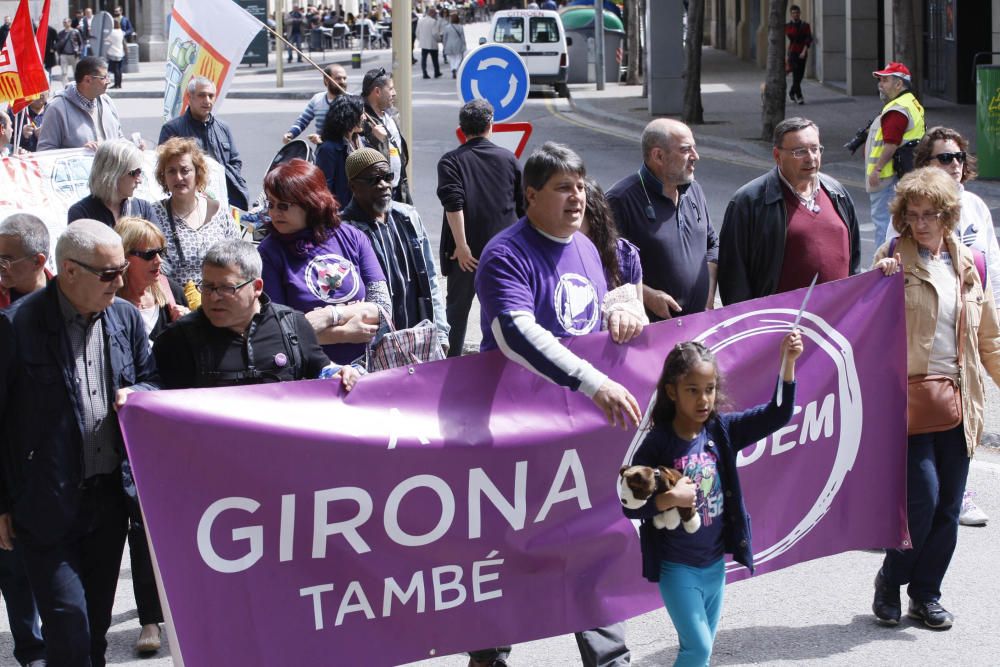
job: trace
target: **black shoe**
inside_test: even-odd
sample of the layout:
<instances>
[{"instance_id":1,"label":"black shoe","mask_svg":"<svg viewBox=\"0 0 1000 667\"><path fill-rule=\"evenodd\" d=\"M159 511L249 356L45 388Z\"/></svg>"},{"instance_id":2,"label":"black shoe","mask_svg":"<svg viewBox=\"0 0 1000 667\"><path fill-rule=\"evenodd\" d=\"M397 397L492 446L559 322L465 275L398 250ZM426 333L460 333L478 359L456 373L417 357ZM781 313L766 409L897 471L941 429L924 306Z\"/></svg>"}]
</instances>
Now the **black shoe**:
<instances>
[{"instance_id":1,"label":"black shoe","mask_svg":"<svg viewBox=\"0 0 1000 667\"><path fill-rule=\"evenodd\" d=\"M804 105L804 98L800 96L797 101L797 104L802 105Z\"/></svg>"},{"instance_id":2,"label":"black shoe","mask_svg":"<svg viewBox=\"0 0 1000 667\"><path fill-rule=\"evenodd\" d=\"M457 76L457 72L456 70L452 70L452 77L454 80Z\"/></svg>"},{"instance_id":3,"label":"black shoe","mask_svg":"<svg viewBox=\"0 0 1000 667\"><path fill-rule=\"evenodd\" d=\"M908 617L921 621L929 628L938 629L948 629L952 627L954 620L954 616L942 607L938 601L918 602L911 599L908 606Z\"/></svg>"},{"instance_id":4,"label":"black shoe","mask_svg":"<svg viewBox=\"0 0 1000 667\"><path fill-rule=\"evenodd\" d=\"M431 78L427 73L423 74L423 79L429 79Z\"/></svg>"},{"instance_id":5,"label":"black shoe","mask_svg":"<svg viewBox=\"0 0 1000 667\"><path fill-rule=\"evenodd\" d=\"M436 72L434 76L435 79L441 77L442 75L442 73L440 72Z\"/></svg>"},{"instance_id":6,"label":"black shoe","mask_svg":"<svg viewBox=\"0 0 1000 667\"><path fill-rule=\"evenodd\" d=\"M872 608L874 615L882 625L894 626L898 624L901 616L901 605L899 587L890 586L885 581L883 574L880 568L874 583L875 590Z\"/></svg>"}]
</instances>

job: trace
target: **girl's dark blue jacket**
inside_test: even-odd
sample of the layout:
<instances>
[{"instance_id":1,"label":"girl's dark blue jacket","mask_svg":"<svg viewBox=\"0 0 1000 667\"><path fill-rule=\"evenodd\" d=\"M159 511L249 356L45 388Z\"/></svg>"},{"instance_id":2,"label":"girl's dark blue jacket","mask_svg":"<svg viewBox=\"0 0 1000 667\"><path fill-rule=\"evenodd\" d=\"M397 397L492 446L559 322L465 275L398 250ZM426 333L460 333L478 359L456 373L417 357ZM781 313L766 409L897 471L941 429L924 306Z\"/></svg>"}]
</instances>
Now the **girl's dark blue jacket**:
<instances>
[{"instance_id":1,"label":"girl's dark blue jacket","mask_svg":"<svg viewBox=\"0 0 1000 667\"><path fill-rule=\"evenodd\" d=\"M734 559L754 572L750 517L745 507L736 466L736 456L740 450L766 437L786 424L794 414L795 382L783 382L782 387L782 406L778 406L774 396L769 403L757 406L744 412L723 414L709 420L705 426L716 451L718 472L724 492L723 511L723 536L725 552L733 555ZM640 541L643 561L642 574L650 582L658 582L660 570L660 540L667 539L667 530L653 527L652 518L658 513L653 496L643 507L634 510L623 508L624 514L631 519L640 519ZM665 438L658 436L662 429L673 428L670 424L655 426L643 441L633 458L632 465L656 466L668 465Z\"/></svg>"}]
</instances>

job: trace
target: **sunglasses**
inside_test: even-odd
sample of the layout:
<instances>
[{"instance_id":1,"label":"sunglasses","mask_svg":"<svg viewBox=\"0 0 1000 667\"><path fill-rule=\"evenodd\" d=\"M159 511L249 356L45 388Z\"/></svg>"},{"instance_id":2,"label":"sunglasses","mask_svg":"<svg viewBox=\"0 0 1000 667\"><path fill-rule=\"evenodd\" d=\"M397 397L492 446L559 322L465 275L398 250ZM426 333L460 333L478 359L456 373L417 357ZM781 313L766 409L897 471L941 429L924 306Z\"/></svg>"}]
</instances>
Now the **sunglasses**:
<instances>
[{"instance_id":1,"label":"sunglasses","mask_svg":"<svg viewBox=\"0 0 1000 667\"><path fill-rule=\"evenodd\" d=\"M396 175L392 172L386 172L367 177L356 177L357 180L370 186L371 187L375 187L381 182L385 182L391 186L393 180Z\"/></svg>"},{"instance_id":2,"label":"sunglasses","mask_svg":"<svg viewBox=\"0 0 1000 667\"><path fill-rule=\"evenodd\" d=\"M128 254L142 259L145 261L151 261L156 256L164 257L166 252L166 248L162 248L151 249L143 251L135 250L131 250Z\"/></svg>"},{"instance_id":3,"label":"sunglasses","mask_svg":"<svg viewBox=\"0 0 1000 667\"><path fill-rule=\"evenodd\" d=\"M291 207L295 205L294 203L284 202L275 202L270 200L266 200L264 204L264 209L265 211L273 209L276 209L283 212L287 212Z\"/></svg>"},{"instance_id":4,"label":"sunglasses","mask_svg":"<svg viewBox=\"0 0 1000 667\"><path fill-rule=\"evenodd\" d=\"M957 160L961 164L965 164L967 156L965 151L959 151L957 152L948 152L935 155L931 158L938 160L941 164L946 165L951 164L953 160Z\"/></svg>"},{"instance_id":5,"label":"sunglasses","mask_svg":"<svg viewBox=\"0 0 1000 667\"><path fill-rule=\"evenodd\" d=\"M99 278L100 282L107 283L113 282L117 278L125 273L130 265L127 261L121 266L116 268L106 269L97 269L72 258L66 258Z\"/></svg>"},{"instance_id":6,"label":"sunglasses","mask_svg":"<svg viewBox=\"0 0 1000 667\"><path fill-rule=\"evenodd\" d=\"M141 177L143 172L142 168L137 168L130 171L124 172L129 176L133 178L137 178Z\"/></svg>"}]
</instances>

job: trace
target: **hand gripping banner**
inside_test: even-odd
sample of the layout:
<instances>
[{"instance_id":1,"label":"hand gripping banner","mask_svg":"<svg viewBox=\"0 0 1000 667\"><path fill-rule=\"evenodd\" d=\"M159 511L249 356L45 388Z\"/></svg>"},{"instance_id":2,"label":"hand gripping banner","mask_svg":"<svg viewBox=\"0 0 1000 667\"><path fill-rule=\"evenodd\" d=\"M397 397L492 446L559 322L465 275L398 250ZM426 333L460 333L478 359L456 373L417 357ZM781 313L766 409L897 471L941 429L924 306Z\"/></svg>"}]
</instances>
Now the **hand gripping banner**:
<instances>
[{"instance_id":1,"label":"hand gripping banner","mask_svg":"<svg viewBox=\"0 0 1000 667\"><path fill-rule=\"evenodd\" d=\"M120 417L177 639L175 658L188 665L361 664L390 664L566 633L618 621L662 606L656 586L643 580L636 527L622 516L617 486L618 470L641 440L643 433L610 428L589 398L548 383L494 352L368 375L346 398L335 379L228 389L150 392L131 396ZM851 549L905 546L906 368L902 278L871 273L816 287L800 325L807 347L797 365L796 414L788 425L742 452L739 461L759 574ZM767 402L775 387L781 337L790 329L805 291L801 290L651 325L637 341L621 347L601 333L571 340L571 348L627 387L647 407L666 354L678 341L698 339L716 351L730 410ZM730 581L749 575L734 565ZM237 642L219 642L222 635L242 638Z\"/></svg>"}]
</instances>

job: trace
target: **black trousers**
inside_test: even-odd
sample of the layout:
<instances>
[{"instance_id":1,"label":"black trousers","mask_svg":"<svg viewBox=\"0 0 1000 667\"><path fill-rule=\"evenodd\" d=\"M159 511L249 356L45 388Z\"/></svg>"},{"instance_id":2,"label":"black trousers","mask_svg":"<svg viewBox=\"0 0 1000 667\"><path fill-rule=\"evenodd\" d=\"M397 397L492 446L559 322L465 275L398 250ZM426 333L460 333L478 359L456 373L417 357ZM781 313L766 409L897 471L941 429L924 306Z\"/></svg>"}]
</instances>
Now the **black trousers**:
<instances>
[{"instance_id":1,"label":"black trousers","mask_svg":"<svg viewBox=\"0 0 1000 667\"><path fill-rule=\"evenodd\" d=\"M461 356L467 330L468 318L475 295L475 272L468 272L461 269L457 261L451 260L450 270L447 279L446 310L447 320L451 327L449 334L449 357Z\"/></svg>"},{"instance_id":2,"label":"black trousers","mask_svg":"<svg viewBox=\"0 0 1000 667\"><path fill-rule=\"evenodd\" d=\"M128 533L133 591L135 597L140 625L160 624L164 620L156 585L155 576L145 529L142 523L132 521Z\"/></svg>"},{"instance_id":3,"label":"black trousers","mask_svg":"<svg viewBox=\"0 0 1000 667\"><path fill-rule=\"evenodd\" d=\"M792 84L789 93L790 99L802 99L801 83L804 76L804 72L806 64L806 58L794 53L788 53L788 59L792 72Z\"/></svg>"},{"instance_id":4,"label":"black trousers","mask_svg":"<svg viewBox=\"0 0 1000 667\"><path fill-rule=\"evenodd\" d=\"M11 634L14 642L14 657L21 665L45 658L45 646L42 637L39 617L25 568L22 555L23 548L17 539L13 551L0 550L0 590L6 606Z\"/></svg>"},{"instance_id":5,"label":"black trousers","mask_svg":"<svg viewBox=\"0 0 1000 667\"><path fill-rule=\"evenodd\" d=\"M434 70L434 76L436 77L440 76L439 58L437 45L435 45L433 49L421 49L421 66L423 75L426 79L428 77L427 64L427 57L430 56Z\"/></svg>"},{"instance_id":6,"label":"black trousers","mask_svg":"<svg viewBox=\"0 0 1000 667\"><path fill-rule=\"evenodd\" d=\"M113 76L114 88L122 88L122 77L123 59L116 60L108 59L108 67L109 71Z\"/></svg>"}]
</instances>

